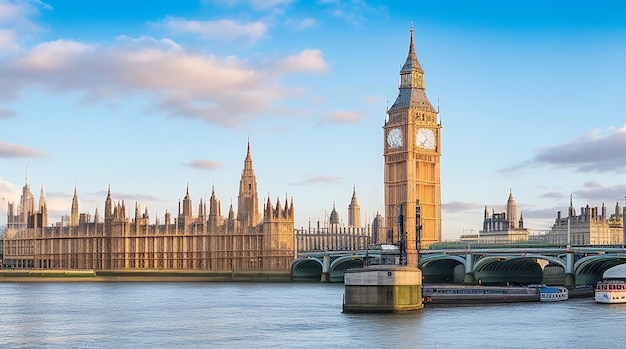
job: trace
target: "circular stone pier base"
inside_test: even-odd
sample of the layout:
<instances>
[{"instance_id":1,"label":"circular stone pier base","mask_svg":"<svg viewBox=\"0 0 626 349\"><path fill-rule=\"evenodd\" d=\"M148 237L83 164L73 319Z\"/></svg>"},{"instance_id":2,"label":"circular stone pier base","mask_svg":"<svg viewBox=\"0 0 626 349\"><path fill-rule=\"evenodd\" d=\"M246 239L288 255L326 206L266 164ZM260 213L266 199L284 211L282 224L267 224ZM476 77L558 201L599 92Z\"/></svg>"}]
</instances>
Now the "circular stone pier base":
<instances>
[{"instance_id":1,"label":"circular stone pier base","mask_svg":"<svg viewBox=\"0 0 626 349\"><path fill-rule=\"evenodd\" d=\"M345 290L343 308L343 312L397 312L418 310L423 308L422 297L422 272L417 268L404 266L384 265L376 265L358 269L349 269L345 271L344 276Z\"/></svg>"}]
</instances>

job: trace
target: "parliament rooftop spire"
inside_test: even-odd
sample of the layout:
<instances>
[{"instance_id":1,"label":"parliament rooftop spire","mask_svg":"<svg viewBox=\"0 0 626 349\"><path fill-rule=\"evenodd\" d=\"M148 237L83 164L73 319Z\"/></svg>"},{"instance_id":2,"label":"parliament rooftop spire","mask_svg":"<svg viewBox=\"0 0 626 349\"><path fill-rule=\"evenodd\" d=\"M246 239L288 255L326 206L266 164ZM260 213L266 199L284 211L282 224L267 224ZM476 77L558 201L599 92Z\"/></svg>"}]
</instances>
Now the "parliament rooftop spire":
<instances>
[{"instance_id":1,"label":"parliament rooftop spire","mask_svg":"<svg viewBox=\"0 0 626 349\"><path fill-rule=\"evenodd\" d=\"M70 222L70 226L78 226L79 224L79 208L78 203L77 188L75 184L71 207Z\"/></svg>"},{"instance_id":2,"label":"parliament rooftop spire","mask_svg":"<svg viewBox=\"0 0 626 349\"><path fill-rule=\"evenodd\" d=\"M250 147L250 142L248 138L247 152L240 181L240 186L238 198L238 204L237 219L245 226L252 227L256 225L260 222L260 217L258 207L258 199L256 178L253 168Z\"/></svg>"}]
</instances>

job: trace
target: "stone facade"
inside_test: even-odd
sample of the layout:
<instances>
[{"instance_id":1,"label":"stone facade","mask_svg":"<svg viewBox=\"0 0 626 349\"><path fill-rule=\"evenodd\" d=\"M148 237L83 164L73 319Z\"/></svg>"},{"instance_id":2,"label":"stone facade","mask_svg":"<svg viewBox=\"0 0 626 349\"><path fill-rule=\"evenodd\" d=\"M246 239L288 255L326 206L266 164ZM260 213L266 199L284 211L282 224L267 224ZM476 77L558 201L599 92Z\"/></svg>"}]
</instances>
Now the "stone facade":
<instances>
[{"instance_id":1,"label":"stone facade","mask_svg":"<svg viewBox=\"0 0 626 349\"><path fill-rule=\"evenodd\" d=\"M557 216L553 225L546 233L533 237L537 240L558 245L567 245L569 236L569 244L573 246L588 245L608 245L623 244L626 233L624 229L624 215L626 212L626 208L622 209L617 202L613 214L607 216L607 209L604 203L600 209L588 205L581 207L579 215L577 215L570 199L570 205L567 216L562 216L560 211L557 212Z\"/></svg>"},{"instance_id":2,"label":"stone facade","mask_svg":"<svg viewBox=\"0 0 626 349\"><path fill-rule=\"evenodd\" d=\"M200 202L197 215L193 215L188 187L182 205L179 201L178 216L172 222L171 213L165 213L165 224L150 224L147 208L144 212L136 203L133 217L127 217L127 210L124 201L114 203L109 188L105 202L104 222L100 222L96 209L93 221L88 214L78 214L78 197L75 189L69 223L46 227L47 213L44 207L34 211L34 200L25 184L20 206L16 211L13 203L9 203L7 230L4 239L4 267L17 268L118 270L123 269L178 270L192 269L203 270L288 270L295 256L294 213L293 198L290 203L286 197L283 205L278 198L274 206L268 199L264 206L262 220L259 212L255 178L249 145L242 173L239 197L239 212L236 216L231 204L228 217L221 216L219 203L213 188L207 215L206 203Z\"/></svg>"},{"instance_id":3,"label":"stone facade","mask_svg":"<svg viewBox=\"0 0 626 349\"><path fill-rule=\"evenodd\" d=\"M441 240L441 195L440 172L441 144L441 124L438 118L438 113L427 98L424 81L424 72L416 56L413 41L413 30L412 28L408 56L400 72L399 94L393 105L387 111L387 117L383 127L384 137L383 149L384 153L385 219L386 234L378 238L380 242L393 243L403 240L407 241L407 260L409 265L417 267L417 249L426 247ZM416 222L416 212L418 204L421 211L421 222Z\"/></svg>"},{"instance_id":4,"label":"stone facade","mask_svg":"<svg viewBox=\"0 0 626 349\"><path fill-rule=\"evenodd\" d=\"M529 240L529 230L524 227L523 218L521 214L518 221L518 212L516 203L511 192L507 201L505 212L497 213L492 210L491 215L485 206L484 215L483 228L480 230L478 235L472 236L461 236L461 241L470 241L490 243L503 243L525 241Z\"/></svg>"},{"instance_id":5,"label":"stone facade","mask_svg":"<svg viewBox=\"0 0 626 349\"><path fill-rule=\"evenodd\" d=\"M351 201L348 207L348 225L342 224L340 220L339 215L334 204L331 212L328 221L323 224L318 221L316 225L309 224L307 228L296 229L296 234L297 248L298 252L328 251L351 250L361 250L372 244L378 243L372 238L377 236L379 225L382 220L380 216L375 217L374 222L365 226L360 226L360 208L357 197L355 188L354 187Z\"/></svg>"}]
</instances>

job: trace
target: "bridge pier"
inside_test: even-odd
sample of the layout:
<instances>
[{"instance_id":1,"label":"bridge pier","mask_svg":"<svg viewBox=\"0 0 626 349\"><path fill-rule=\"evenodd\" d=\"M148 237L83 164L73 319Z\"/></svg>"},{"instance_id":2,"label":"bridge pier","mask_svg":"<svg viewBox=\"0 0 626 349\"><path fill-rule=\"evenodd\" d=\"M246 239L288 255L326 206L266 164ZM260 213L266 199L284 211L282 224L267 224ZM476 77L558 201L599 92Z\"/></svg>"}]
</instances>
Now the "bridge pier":
<instances>
[{"instance_id":1,"label":"bridge pier","mask_svg":"<svg viewBox=\"0 0 626 349\"><path fill-rule=\"evenodd\" d=\"M564 286L568 288L572 288L576 287L576 280L574 268L574 251L568 247L566 254L566 261Z\"/></svg>"},{"instance_id":2,"label":"bridge pier","mask_svg":"<svg viewBox=\"0 0 626 349\"><path fill-rule=\"evenodd\" d=\"M575 288L576 286L576 279L574 274L570 273L566 273L565 275L564 286L568 288Z\"/></svg>"},{"instance_id":3,"label":"bridge pier","mask_svg":"<svg viewBox=\"0 0 626 349\"><path fill-rule=\"evenodd\" d=\"M465 263L465 271L464 284L473 285L476 283L475 276L473 269L474 268L473 263L473 257L471 253L469 253L465 255L466 262Z\"/></svg>"},{"instance_id":4,"label":"bridge pier","mask_svg":"<svg viewBox=\"0 0 626 349\"><path fill-rule=\"evenodd\" d=\"M469 285L475 285L476 282L474 273L466 273L464 279L464 284Z\"/></svg>"},{"instance_id":5,"label":"bridge pier","mask_svg":"<svg viewBox=\"0 0 626 349\"><path fill-rule=\"evenodd\" d=\"M322 268L321 279L320 281L324 283L330 282L330 264L331 262L329 253L325 253L322 260L323 261Z\"/></svg>"},{"instance_id":6,"label":"bridge pier","mask_svg":"<svg viewBox=\"0 0 626 349\"><path fill-rule=\"evenodd\" d=\"M349 269L345 271L345 289L343 307L344 312L368 313L383 312L394 312L413 311L423 308L422 293L422 272L416 267L389 265L366 266L361 269Z\"/></svg>"}]
</instances>

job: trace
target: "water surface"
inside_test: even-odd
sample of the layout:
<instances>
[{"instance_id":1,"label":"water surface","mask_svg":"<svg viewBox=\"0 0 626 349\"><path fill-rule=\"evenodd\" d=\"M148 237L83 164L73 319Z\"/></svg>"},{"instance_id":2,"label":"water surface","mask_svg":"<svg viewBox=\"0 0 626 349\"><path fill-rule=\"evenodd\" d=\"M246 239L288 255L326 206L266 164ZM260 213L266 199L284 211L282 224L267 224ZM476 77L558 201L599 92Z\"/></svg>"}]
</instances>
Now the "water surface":
<instances>
[{"instance_id":1,"label":"water surface","mask_svg":"<svg viewBox=\"0 0 626 349\"><path fill-rule=\"evenodd\" d=\"M343 284L299 283L134 283L81 282L77 283L0 283L0 342L3 348L143 348L147 347L186 348L210 347L215 348L320 348L324 347L341 348L471 348L622 347L626 320L626 305L595 304L592 298L569 300L565 302L501 304L497 305L428 307L420 311L400 314L345 314L341 311Z\"/></svg>"}]
</instances>

